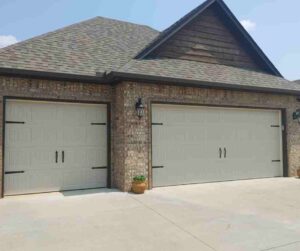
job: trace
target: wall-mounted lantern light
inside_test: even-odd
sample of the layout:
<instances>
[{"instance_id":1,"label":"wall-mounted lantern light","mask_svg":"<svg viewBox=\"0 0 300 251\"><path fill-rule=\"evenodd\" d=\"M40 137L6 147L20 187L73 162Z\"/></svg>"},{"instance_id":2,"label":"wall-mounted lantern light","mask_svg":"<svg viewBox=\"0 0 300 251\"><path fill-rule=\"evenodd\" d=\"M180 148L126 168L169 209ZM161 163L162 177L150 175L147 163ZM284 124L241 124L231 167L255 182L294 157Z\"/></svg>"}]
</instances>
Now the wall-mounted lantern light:
<instances>
[{"instance_id":1,"label":"wall-mounted lantern light","mask_svg":"<svg viewBox=\"0 0 300 251\"><path fill-rule=\"evenodd\" d=\"M136 112L138 117L141 118L144 116L144 108L145 108L142 102L142 98L138 98L138 100L135 105Z\"/></svg>"},{"instance_id":2,"label":"wall-mounted lantern light","mask_svg":"<svg viewBox=\"0 0 300 251\"><path fill-rule=\"evenodd\" d=\"M293 114L293 119L298 121L299 125L300 123L300 109L297 109Z\"/></svg>"}]
</instances>

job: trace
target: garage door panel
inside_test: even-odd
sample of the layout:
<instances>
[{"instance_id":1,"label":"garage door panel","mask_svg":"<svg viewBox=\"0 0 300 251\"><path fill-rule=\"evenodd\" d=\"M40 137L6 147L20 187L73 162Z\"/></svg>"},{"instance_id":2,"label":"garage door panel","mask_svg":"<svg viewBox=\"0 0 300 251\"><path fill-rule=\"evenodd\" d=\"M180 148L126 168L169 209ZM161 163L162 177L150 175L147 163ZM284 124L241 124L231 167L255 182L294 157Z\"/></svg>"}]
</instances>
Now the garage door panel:
<instances>
[{"instance_id":1,"label":"garage door panel","mask_svg":"<svg viewBox=\"0 0 300 251\"><path fill-rule=\"evenodd\" d=\"M183 128L179 126L165 124L166 129L167 127L168 133L166 133L166 137L165 139L169 142L173 142L175 145L178 141L179 142L185 141L187 137L186 136L187 133L186 128Z\"/></svg>"},{"instance_id":2,"label":"garage door panel","mask_svg":"<svg viewBox=\"0 0 300 251\"><path fill-rule=\"evenodd\" d=\"M56 165L56 153L57 149L54 147L45 147L42 146L38 147L30 147L30 165L28 168L33 170L36 169L47 169L51 167L55 167L55 168L59 167Z\"/></svg>"},{"instance_id":3,"label":"garage door panel","mask_svg":"<svg viewBox=\"0 0 300 251\"><path fill-rule=\"evenodd\" d=\"M192 141L197 142L200 140L205 140L206 137L205 132L205 128L204 128L193 126L182 127L165 124L161 126L156 126L152 129L153 131L154 138L152 139L158 139L161 141L159 142L164 142L168 143L172 142L176 145L176 142L189 142L189 145Z\"/></svg>"},{"instance_id":4,"label":"garage door panel","mask_svg":"<svg viewBox=\"0 0 300 251\"><path fill-rule=\"evenodd\" d=\"M215 158L218 153L216 148L214 152L211 151L209 147L205 147L204 145L200 144L179 144L181 145L171 146L165 145L165 147L162 146L158 148L161 152L165 152L164 156L165 160L169 163L175 163L179 160L183 160L192 162L196 162L199 160L208 158L213 157Z\"/></svg>"},{"instance_id":5,"label":"garage door panel","mask_svg":"<svg viewBox=\"0 0 300 251\"><path fill-rule=\"evenodd\" d=\"M152 158L152 162L153 166L157 166L164 165L166 158L166 153L165 151L166 147L159 145L154 146L153 144Z\"/></svg>"},{"instance_id":6,"label":"garage door panel","mask_svg":"<svg viewBox=\"0 0 300 251\"><path fill-rule=\"evenodd\" d=\"M206 120L207 114L203 112L201 115L202 116L197 116L198 112L195 108L195 110L191 109L192 110L188 113L184 113L184 122L188 122L190 126L191 125L201 125L204 120Z\"/></svg>"},{"instance_id":7,"label":"garage door panel","mask_svg":"<svg viewBox=\"0 0 300 251\"><path fill-rule=\"evenodd\" d=\"M55 164L55 153L56 149L54 148L51 149L47 147L26 147L24 148L20 147L18 148L6 148L7 151L5 157L5 166L9 167L9 170L26 170L35 169L48 168L54 164Z\"/></svg>"},{"instance_id":8,"label":"garage door panel","mask_svg":"<svg viewBox=\"0 0 300 251\"><path fill-rule=\"evenodd\" d=\"M107 164L107 151L106 146L104 147L88 147L86 151L86 155L88 160L89 160L89 165L94 167L101 166L106 166Z\"/></svg>"},{"instance_id":9,"label":"garage door panel","mask_svg":"<svg viewBox=\"0 0 300 251\"><path fill-rule=\"evenodd\" d=\"M159 143L160 144L167 140L168 135L165 132L165 127L161 126L154 125L152 126L153 144L154 144L160 140Z\"/></svg>"},{"instance_id":10,"label":"garage door panel","mask_svg":"<svg viewBox=\"0 0 300 251\"><path fill-rule=\"evenodd\" d=\"M87 163L87 158L86 149L85 149L81 147L63 147L64 155L64 163L62 163L62 164L64 168L70 165L74 167L84 167Z\"/></svg>"},{"instance_id":11,"label":"garage door panel","mask_svg":"<svg viewBox=\"0 0 300 251\"><path fill-rule=\"evenodd\" d=\"M107 145L107 141L102 140L106 138L107 132L107 127L102 125L98 126L98 125L95 126L89 126L86 130L86 137L85 139L86 145L91 146L96 146L100 144L103 148L104 147Z\"/></svg>"},{"instance_id":12,"label":"garage door panel","mask_svg":"<svg viewBox=\"0 0 300 251\"><path fill-rule=\"evenodd\" d=\"M220 125L208 125L206 129L207 133L207 135L206 139L209 140L210 140L214 139L220 142L220 141L229 140L233 138L237 138L238 131L236 130L234 130L233 126L229 124L222 124ZM241 135L244 137L245 137L245 135ZM249 138L246 135L247 139ZM212 134L216 134L215 136ZM248 133L247 130L246 133ZM213 127L213 131L212 129Z\"/></svg>"},{"instance_id":13,"label":"garage door panel","mask_svg":"<svg viewBox=\"0 0 300 251\"><path fill-rule=\"evenodd\" d=\"M158 108L157 108L156 112L151 114L152 118L152 122L155 123L160 123L165 122L164 113L162 109Z\"/></svg>"},{"instance_id":14,"label":"garage door panel","mask_svg":"<svg viewBox=\"0 0 300 251\"><path fill-rule=\"evenodd\" d=\"M259 120L261 124L270 125L274 124L279 126L281 119L279 115L280 115L278 111L274 111L266 110L264 111L257 111L255 114L253 111L252 115L253 121L255 121Z\"/></svg>"},{"instance_id":15,"label":"garage door panel","mask_svg":"<svg viewBox=\"0 0 300 251\"><path fill-rule=\"evenodd\" d=\"M5 154L5 166L9 166L11 171L22 170L24 169L24 166L30 166L31 162L31 149L29 148L11 148L7 147L6 150L7 151Z\"/></svg>"},{"instance_id":16,"label":"garage door panel","mask_svg":"<svg viewBox=\"0 0 300 251\"><path fill-rule=\"evenodd\" d=\"M183 130L185 133L185 140L190 143L193 143L198 144L199 141L202 141L206 139L205 127L200 126L196 125L193 124L193 125L186 126L185 130Z\"/></svg>"},{"instance_id":17,"label":"garage door panel","mask_svg":"<svg viewBox=\"0 0 300 251\"><path fill-rule=\"evenodd\" d=\"M6 134L5 138L6 142L6 145L9 147L28 146L32 145L31 144L31 129L21 124L6 124L6 128L5 130Z\"/></svg>"},{"instance_id":18,"label":"garage door panel","mask_svg":"<svg viewBox=\"0 0 300 251\"><path fill-rule=\"evenodd\" d=\"M49 125L55 125L57 121L57 107L55 104L47 103L38 103L32 102L34 103L26 104L26 105L31 112L31 120L29 121L25 120L28 124L44 126Z\"/></svg>"},{"instance_id":19,"label":"garage door panel","mask_svg":"<svg viewBox=\"0 0 300 251\"><path fill-rule=\"evenodd\" d=\"M176 163L179 160L183 160L181 159L185 158L187 150L186 151L186 146L185 148L181 147L184 145L173 145L175 144L166 146L166 149L164 150L166 154L165 155L165 162L167 159L170 164Z\"/></svg>"},{"instance_id":20,"label":"garage door panel","mask_svg":"<svg viewBox=\"0 0 300 251\"><path fill-rule=\"evenodd\" d=\"M31 120L31 109L28 109L28 105L26 103L25 105L21 103L13 103L9 101L8 101L6 106L6 110L5 115L6 121L23 121L30 122Z\"/></svg>"},{"instance_id":21,"label":"garage door panel","mask_svg":"<svg viewBox=\"0 0 300 251\"><path fill-rule=\"evenodd\" d=\"M270 127L274 124L279 126L281 119L279 111L259 110L226 108L168 105L157 105L152 106L152 116L156 119L154 122L163 122L162 126L152 126L152 154L153 166L164 166L164 168L153 169L153 186L159 186L229 180L282 176L282 168L281 127ZM280 163L276 162L272 162L272 160L280 160Z\"/></svg>"},{"instance_id":22,"label":"garage door panel","mask_svg":"<svg viewBox=\"0 0 300 251\"><path fill-rule=\"evenodd\" d=\"M58 133L58 144L61 146L70 146L85 145L86 139L86 129L85 127L77 126L73 125L75 126L60 126Z\"/></svg>"},{"instance_id":23,"label":"garage door panel","mask_svg":"<svg viewBox=\"0 0 300 251\"><path fill-rule=\"evenodd\" d=\"M58 111L58 119L62 125L70 127L83 125L86 124L86 108L84 105L76 104L68 103L70 104L62 104L57 107Z\"/></svg>"},{"instance_id":24,"label":"garage door panel","mask_svg":"<svg viewBox=\"0 0 300 251\"><path fill-rule=\"evenodd\" d=\"M56 144L58 137L57 133L57 129L55 126L51 125L45 125L35 126L26 125L27 128L30 128L31 138L31 140L28 140L27 143L31 146L39 145L40 146L51 145Z\"/></svg>"},{"instance_id":25,"label":"garage door panel","mask_svg":"<svg viewBox=\"0 0 300 251\"><path fill-rule=\"evenodd\" d=\"M100 107L99 106L91 108L89 113L86 113L86 119L88 122L95 123L107 123L107 108L104 106Z\"/></svg>"},{"instance_id":26,"label":"garage door panel","mask_svg":"<svg viewBox=\"0 0 300 251\"><path fill-rule=\"evenodd\" d=\"M32 126L20 124L7 124L6 127L6 138L7 146L10 147L30 147L38 144L41 145L47 145L51 142L56 142L57 138L56 130L53 128L49 127L36 126Z\"/></svg>"},{"instance_id":27,"label":"garage door panel","mask_svg":"<svg viewBox=\"0 0 300 251\"><path fill-rule=\"evenodd\" d=\"M250 115L242 111L235 110L231 110L227 109L229 110L220 110L220 122L224 123L225 124L246 124L246 125L250 124L254 122L253 118L256 116L253 114Z\"/></svg>"},{"instance_id":28,"label":"garage door panel","mask_svg":"<svg viewBox=\"0 0 300 251\"><path fill-rule=\"evenodd\" d=\"M25 171L25 173L17 174L10 174L5 176L5 194L8 195L20 194L29 193L35 193L55 191L59 191L61 188L61 174L59 169L55 169L50 171L48 170L43 170Z\"/></svg>"},{"instance_id":29,"label":"garage door panel","mask_svg":"<svg viewBox=\"0 0 300 251\"><path fill-rule=\"evenodd\" d=\"M198 164L190 164L191 168L186 172L185 173L185 182L182 184L197 183L215 181L216 177L223 171L220 167L219 169L219 163L216 161L213 162L209 160L205 160L207 161L203 161L203 163L196 165Z\"/></svg>"},{"instance_id":30,"label":"garage door panel","mask_svg":"<svg viewBox=\"0 0 300 251\"><path fill-rule=\"evenodd\" d=\"M195 111L198 114L194 116L200 116L201 118L201 115L199 115L199 110L202 115L203 112L205 120L202 121L206 124L216 125L214 124L218 123L216 124L220 123L220 113L219 111L214 109L215 108L207 108L201 107L197 109L197 107L194 107Z\"/></svg>"},{"instance_id":31,"label":"garage door panel","mask_svg":"<svg viewBox=\"0 0 300 251\"><path fill-rule=\"evenodd\" d=\"M186 163L186 165L181 165L174 163L164 166L164 168L153 169L153 178L154 176L153 185L156 186L167 186L172 185L191 184L196 183L211 182L218 181L218 176L226 174L225 170L219 167L219 163L210 161L211 160L207 160L201 165L191 165L191 163Z\"/></svg>"},{"instance_id":32,"label":"garage door panel","mask_svg":"<svg viewBox=\"0 0 300 251\"><path fill-rule=\"evenodd\" d=\"M107 105L85 104L55 103L17 100L19 101L8 101L6 107L6 114L13 122L17 119L26 119L25 124L6 124L5 137L5 172L9 172L4 176L5 195L54 191L58 191L66 189L76 189L100 187L105 187L107 178L107 170L92 170L92 167L99 167L103 168L107 167L107 125L95 126L91 126L91 121L106 123L107 110ZM10 173L15 171L22 171L23 173Z\"/></svg>"},{"instance_id":33,"label":"garage door panel","mask_svg":"<svg viewBox=\"0 0 300 251\"><path fill-rule=\"evenodd\" d=\"M96 166L105 166L107 163L107 157L106 146L105 148L97 147L65 147L63 148L64 154L64 163L62 164L69 165L70 165L83 168L83 167L90 168ZM59 158L61 158L61 152Z\"/></svg>"},{"instance_id":34,"label":"garage door panel","mask_svg":"<svg viewBox=\"0 0 300 251\"><path fill-rule=\"evenodd\" d=\"M161 168L153 169L153 178L154 176L153 185L156 186L167 186L177 184L185 184L185 180L182 174L184 175L184 172L180 172L180 167L175 167L177 171L176 173L172 171L173 170L167 167L169 166L164 166L164 168Z\"/></svg>"},{"instance_id":35,"label":"garage door panel","mask_svg":"<svg viewBox=\"0 0 300 251\"><path fill-rule=\"evenodd\" d=\"M63 172L63 185L62 190L67 190L78 189L79 186L81 188L79 189L93 188L97 188L106 187L107 174L107 170L94 170L90 169L88 170L83 168L83 169L74 168L70 167L72 168L66 169Z\"/></svg>"},{"instance_id":36,"label":"garage door panel","mask_svg":"<svg viewBox=\"0 0 300 251\"><path fill-rule=\"evenodd\" d=\"M248 128L248 125L247 127L243 126L239 126L239 127L236 126L231 129L232 132L231 133L226 135L227 134L224 134L228 137L224 139L226 140L234 138L236 142L237 141L243 142L248 141L252 141L256 139L256 138L260 138L255 131Z\"/></svg>"},{"instance_id":37,"label":"garage door panel","mask_svg":"<svg viewBox=\"0 0 300 251\"><path fill-rule=\"evenodd\" d=\"M204 121L205 131L205 137L207 142L207 140L214 141L220 141L220 140L224 135L224 131L223 133L222 127L219 126L219 124L205 123Z\"/></svg>"}]
</instances>

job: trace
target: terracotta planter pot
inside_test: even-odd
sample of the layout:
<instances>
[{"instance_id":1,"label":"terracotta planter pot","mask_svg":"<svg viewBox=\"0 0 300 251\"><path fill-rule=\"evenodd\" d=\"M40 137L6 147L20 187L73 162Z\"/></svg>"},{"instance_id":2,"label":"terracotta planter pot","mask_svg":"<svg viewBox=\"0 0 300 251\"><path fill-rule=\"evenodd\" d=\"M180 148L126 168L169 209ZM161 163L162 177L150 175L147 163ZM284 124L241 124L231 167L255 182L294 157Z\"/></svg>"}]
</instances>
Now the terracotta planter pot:
<instances>
[{"instance_id":1,"label":"terracotta planter pot","mask_svg":"<svg viewBox=\"0 0 300 251\"><path fill-rule=\"evenodd\" d=\"M134 181L133 183L132 181L132 192L136 194L143 194L145 191L147 187L147 186L146 182L138 182Z\"/></svg>"},{"instance_id":2,"label":"terracotta planter pot","mask_svg":"<svg viewBox=\"0 0 300 251\"><path fill-rule=\"evenodd\" d=\"M298 169L296 175L297 173L297 175L300 179L300 169Z\"/></svg>"}]
</instances>

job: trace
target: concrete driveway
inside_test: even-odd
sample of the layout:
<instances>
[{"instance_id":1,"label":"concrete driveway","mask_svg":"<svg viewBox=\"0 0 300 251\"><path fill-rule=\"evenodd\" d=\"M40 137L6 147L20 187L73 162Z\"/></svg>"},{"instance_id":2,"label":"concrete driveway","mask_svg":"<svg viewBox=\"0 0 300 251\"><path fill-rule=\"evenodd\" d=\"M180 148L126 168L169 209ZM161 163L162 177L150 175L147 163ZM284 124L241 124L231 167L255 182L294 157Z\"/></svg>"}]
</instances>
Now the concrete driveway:
<instances>
[{"instance_id":1,"label":"concrete driveway","mask_svg":"<svg viewBox=\"0 0 300 251\"><path fill-rule=\"evenodd\" d=\"M293 178L255 180L193 185L153 189L144 195L134 195L111 190L96 190L8 197L0 201L0 250L32 250L76 250L161 251L181 251L185 250L190 251L226 250L231 251L249 250L300 251L300 180Z\"/></svg>"}]
</instances>

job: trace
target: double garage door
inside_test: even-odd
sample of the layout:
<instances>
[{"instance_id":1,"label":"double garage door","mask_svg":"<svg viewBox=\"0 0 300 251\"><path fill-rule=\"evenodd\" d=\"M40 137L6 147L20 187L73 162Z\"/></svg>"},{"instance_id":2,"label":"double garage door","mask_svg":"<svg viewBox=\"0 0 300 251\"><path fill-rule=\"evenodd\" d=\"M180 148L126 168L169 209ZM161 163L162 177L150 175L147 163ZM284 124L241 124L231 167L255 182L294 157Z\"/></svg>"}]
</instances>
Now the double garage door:
<instances>
[{"instance_id":1,"label":"double garage door","mask_svg":"<svg viewBox=\"0 0 300 251\"><path fill-rule=\"evenodd\" d=\"M153 186L162 186L232 180L273 177L283 176L281 111L273 110L243 109L175 105L166 105L154 104L152 108L152 164Z\"/></svg>"},{"instance_id":2,"label":"double garage door","mask_svg":"<svg viewBox=\"0 0 300 251\"><path fill-rule=\"evenodd\" d=\"M177 105L170 105L154 104L152 108L152 170L153 186L164 186L219 181L272 177L283 176L281 111L275 110L243 109ZM33 193L92 188L106 187L108 174L107 145L107 105L43 102L35 101L7 100L6 105L5 121L4 190L5 195Z\"/></svg>"},{"instance_id":3,"label":"double garage door","mask_svg":"<svg viewBox=\"0 0 300 251\"><path fill-rule=\"evenodd\" d=\"M5 127L4 190L5 195L43 192L91 188L106 187L107 183L107 106L96 104L82 104L41 102L10 100L6 102Z\"/></svg>"}]
</instances>

